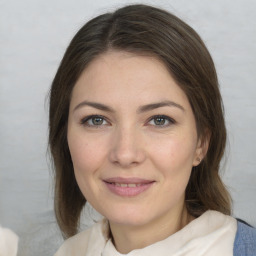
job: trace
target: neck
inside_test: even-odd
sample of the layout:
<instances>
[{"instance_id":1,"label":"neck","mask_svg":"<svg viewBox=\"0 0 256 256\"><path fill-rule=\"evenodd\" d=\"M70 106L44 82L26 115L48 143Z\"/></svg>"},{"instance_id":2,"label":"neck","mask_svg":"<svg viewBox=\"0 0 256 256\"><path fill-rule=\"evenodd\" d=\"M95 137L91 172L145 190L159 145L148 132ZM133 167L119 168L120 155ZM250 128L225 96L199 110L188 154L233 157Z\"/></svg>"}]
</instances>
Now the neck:
<instances>
[{"instance_id":1,"label":"neck","mask_svg":"<svg viewBox=\"0 0 256 256\"><path fill-rule=\"evenodd\" d=\"M114 244L117 250L118 251L123 254L126 254L133 250L143 248L148 246L159 241L163 240L181 229L194 219L191 215L189 215L185 206L180 211L172 214L168 213L159 220L154 220L150 223L143 225L139 226L123 225L112 223L110 221L110 228Z\"/></svg>"}]
</instances>

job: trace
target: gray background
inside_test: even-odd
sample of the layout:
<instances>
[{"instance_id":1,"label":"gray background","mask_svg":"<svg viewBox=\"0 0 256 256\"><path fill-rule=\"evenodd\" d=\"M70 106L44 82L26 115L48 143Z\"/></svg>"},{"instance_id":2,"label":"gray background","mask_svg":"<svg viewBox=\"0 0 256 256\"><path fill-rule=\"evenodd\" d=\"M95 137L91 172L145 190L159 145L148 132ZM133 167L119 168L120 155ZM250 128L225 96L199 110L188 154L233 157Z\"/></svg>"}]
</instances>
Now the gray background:
<instances>
[{"instance_id":1,"label":"gray background","mask_svg":"<svg viewBox=\"0 0 256 256\"><path fill-rule=\"evenodd\" d=\"M62 241L53 216L51 174L49 162L47 155L47 103L46 96L52 80L67 45L78 29L89 19L106 11L111 11L125 3L134 3L133 1L97 0L77 0L73 1L63 0L0 0L0 224L12 228L20 237L19 256L34 255L43 256L52 255ZM238 216L256 226L256 134L255 101L256 87L256 1L252 0L165 0L160 1L139 1L166 8L190 24L202 36L214 59L219 77L226 113L227 128L229 135L229 144L225 164L223 164L223 177L233 197L234 203L234 216ZM84 218L85 225L90 225L91 220Z\"/></svg>"}]
</instances>

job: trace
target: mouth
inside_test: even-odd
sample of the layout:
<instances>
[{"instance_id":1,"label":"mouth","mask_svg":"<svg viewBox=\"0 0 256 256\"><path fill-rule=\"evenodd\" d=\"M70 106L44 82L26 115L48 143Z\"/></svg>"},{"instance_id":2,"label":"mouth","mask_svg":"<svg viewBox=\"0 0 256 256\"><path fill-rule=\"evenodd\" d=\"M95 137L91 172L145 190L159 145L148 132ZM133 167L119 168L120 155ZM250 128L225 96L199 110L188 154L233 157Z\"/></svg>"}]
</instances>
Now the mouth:
<instances>
[{"instance_id":1,"label":"mouth","mask_svg":"<svg viewBox=\"0 0 256 256\"><path fill-rule=\"evenodd\" d=\"M117 178L112 178L103 180L106 185L106 186L110 191L111 192L119 196L128 197L133 197L138 195L149 189L149 188L156 182L152 180L148 180L137 178L127 178L115 177Z\"/></svg>"},{"instance_id":2,"label":"mouth","mask_svg":"<svg viewBox=\"0 0 256 256\"><path fill-rule=\"evenodd\" d=\"M133 183L135 184L130 183L126 184L127 183L108 183L110 184L121 187L129 187L129 188L142 186L144 184L137 184Z\"/></svg>"}]
</instances>

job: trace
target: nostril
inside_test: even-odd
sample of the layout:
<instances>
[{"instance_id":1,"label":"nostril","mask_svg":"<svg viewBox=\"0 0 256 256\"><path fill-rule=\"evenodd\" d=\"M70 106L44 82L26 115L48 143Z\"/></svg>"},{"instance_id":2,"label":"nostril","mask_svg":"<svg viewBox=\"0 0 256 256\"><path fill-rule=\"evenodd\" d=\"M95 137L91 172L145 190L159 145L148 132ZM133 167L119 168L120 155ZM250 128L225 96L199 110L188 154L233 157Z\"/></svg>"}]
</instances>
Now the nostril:
<instances>
[{"instance_id":1,"label":"nostril","mask_svg":"<svg viewBox=\"0 0 256 256\"><path fill-rule=\"evenodd\" d=\"M125 167L135 166L139 164L144 161L145 158L144 149L141 145L142 144L139 138L140 138L136 132L131 129L130 129L126 128L121 129L115 133L115 136L111 142L112 143L112 147L109 154L109 158L112 163L116 165L118 164L119 165Z\"/></svg>"}]
</instances>

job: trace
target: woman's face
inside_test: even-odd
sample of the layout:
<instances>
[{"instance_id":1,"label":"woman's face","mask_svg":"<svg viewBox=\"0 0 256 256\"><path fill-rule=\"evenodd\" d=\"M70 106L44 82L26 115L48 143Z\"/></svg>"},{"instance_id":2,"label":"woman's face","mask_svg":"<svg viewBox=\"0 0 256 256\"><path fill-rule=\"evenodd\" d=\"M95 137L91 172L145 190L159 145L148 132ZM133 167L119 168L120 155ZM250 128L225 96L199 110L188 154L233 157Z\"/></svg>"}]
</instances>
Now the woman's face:
<instances>
[{"instance_id":1,"label":"woman's face","mask_svg":"<svg viewBox=\"0 0 256 256\"><path fill-rule=\"evenodd\" d=\"M163 64L155 58L147 56L140 56L124 52L112 51L97 57L84 71L77 82L73 90L70 107L68 125L68 143L74 167L76 179L83 194L93 207L113 223L125 225L144 225L172 216L184 207L185 190L190 176L192 167L199 164L198 157L202 157L203 150L197 135L195 119L191 107L185 94L176 83Z\"/></svg>"}]
</instances>

